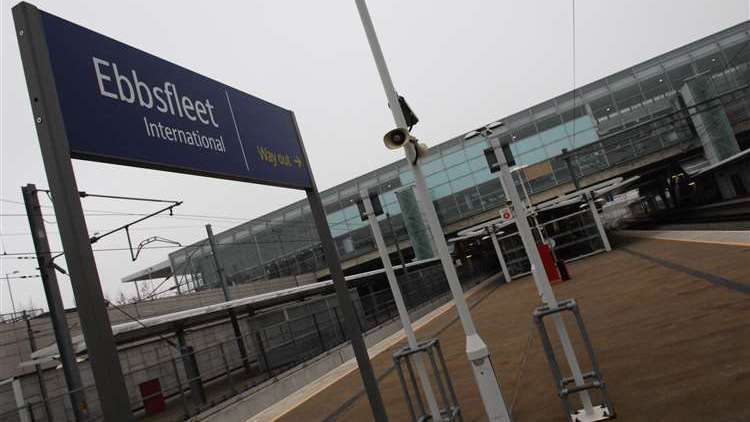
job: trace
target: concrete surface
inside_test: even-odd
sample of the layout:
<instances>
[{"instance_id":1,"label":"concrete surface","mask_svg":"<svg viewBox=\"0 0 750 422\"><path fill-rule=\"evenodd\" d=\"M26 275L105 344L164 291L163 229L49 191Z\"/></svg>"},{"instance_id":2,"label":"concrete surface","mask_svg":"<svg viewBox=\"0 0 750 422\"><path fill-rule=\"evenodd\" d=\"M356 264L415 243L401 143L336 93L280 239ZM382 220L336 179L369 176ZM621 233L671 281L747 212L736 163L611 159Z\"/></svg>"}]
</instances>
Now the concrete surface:
<instances>
[{"instance_id":1,"label":"concrete surface","mask_svg":"<svg viewBox=\"0 0 750 422\"><path fill-rule=\"evenodd\" d=\"M619 421L750 421L750 286L750 247L719 244L615 237L615 251L568 264L573 280L555 286L558 298L575 298L578 302L594 345ZM526 277L500 287L488 286L468 299L479 331L491 349L493 362L506 401L512 408L514 421L565 421L537 335L532 329L531 312L540 303L531 278ZM311 421L367 421L372 419L357 371L353 371L278 418L266 419L288 422ZM438 337L441 341L465 420L485 421L481 402L464 353L463 333L452 309L417 331L420 338ZM391 353L401 342L372 360L391 421L410 420L392 362ZM580 343L574 338L577 349L582 352Z\"/></svg>"}]
</instances>

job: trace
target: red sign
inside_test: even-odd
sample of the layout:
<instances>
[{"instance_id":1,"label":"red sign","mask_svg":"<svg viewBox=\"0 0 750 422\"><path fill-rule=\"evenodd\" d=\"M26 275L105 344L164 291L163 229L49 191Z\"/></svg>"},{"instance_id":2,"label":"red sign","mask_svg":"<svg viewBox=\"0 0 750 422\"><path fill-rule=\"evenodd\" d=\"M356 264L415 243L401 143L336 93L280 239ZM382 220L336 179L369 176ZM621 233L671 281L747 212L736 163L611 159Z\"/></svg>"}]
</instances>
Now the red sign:
<instances>
[{"instance_id":1,"label":"red sign","mask_svg":"<svg viewBox=\"0 0 750 422\"><path fill-rule=\"evenodd\" d=\"M505 221L508 221L512 219L513 217L510 208L506 207L507 208L503 208L500 210L500 214L501 218Z\"/></svg>"}]
</instances>

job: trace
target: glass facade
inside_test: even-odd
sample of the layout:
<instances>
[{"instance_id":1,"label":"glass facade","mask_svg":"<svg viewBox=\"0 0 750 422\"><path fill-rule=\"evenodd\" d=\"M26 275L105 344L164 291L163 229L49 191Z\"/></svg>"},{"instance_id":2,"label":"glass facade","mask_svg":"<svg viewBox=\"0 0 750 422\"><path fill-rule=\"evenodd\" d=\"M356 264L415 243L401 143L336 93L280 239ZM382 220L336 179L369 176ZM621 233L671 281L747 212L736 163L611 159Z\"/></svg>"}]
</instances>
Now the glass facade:
<instances>
[{"instance_id":1,"label":"glass facade","mask_svg":"<svg viewBox=\"0 0 750 422\"><path fill-rule=\"evenodd\" d=\"M696 148L700 145L679 94L685 79L699 75L712 85L734 131L750 129L750 104L747 87L750 82L750 24L746 22L564 94L502 119L506 123L499 134L501 142L510 145L530 194L539 193L571 180L560 154L563 147L573 152L574 171L583 176L621 165L670 147ZM324 269L325 263L306 201L301 201L216 235L222 261L230 280L238 283L289 276ZM466 141L459 137L432 147L422 164L427 184L441 222L445 226L499 207L505 200L498 178L489 172L483 153L489 144L478 136ZM395 190L413 183L413 175L406 163L401 160L321 193L330 229L343 262L375 250L369 229L360 219L356 204L361 189L377 192L388 218L380 216L381 228L389 245L393 240L391 226L400 239L407 239ZM217 283L209 248L203 241L172 253L170 259L177 279L188 278L198 287Z\"/></svg>"}]
</instances>

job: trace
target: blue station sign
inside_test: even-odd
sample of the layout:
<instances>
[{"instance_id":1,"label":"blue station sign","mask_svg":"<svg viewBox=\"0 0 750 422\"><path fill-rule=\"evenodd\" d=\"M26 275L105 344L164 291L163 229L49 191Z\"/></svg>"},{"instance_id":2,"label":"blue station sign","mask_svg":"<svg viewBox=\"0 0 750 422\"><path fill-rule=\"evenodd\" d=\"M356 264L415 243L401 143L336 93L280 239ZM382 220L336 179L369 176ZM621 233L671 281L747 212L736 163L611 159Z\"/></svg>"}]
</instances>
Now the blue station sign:
<instances>
[{"instance_id":1,"label":"blue station sign","mask_svg":"<svg viewBox=\"0 0 750 422\"><path fill-rule=\"evenodd\" d=\"M40 10L45 37L71 157L75 158L195 174L303 189L310 188L312 184L302 144L292 112L152 55Z\"/></svg>"}]
</instances>

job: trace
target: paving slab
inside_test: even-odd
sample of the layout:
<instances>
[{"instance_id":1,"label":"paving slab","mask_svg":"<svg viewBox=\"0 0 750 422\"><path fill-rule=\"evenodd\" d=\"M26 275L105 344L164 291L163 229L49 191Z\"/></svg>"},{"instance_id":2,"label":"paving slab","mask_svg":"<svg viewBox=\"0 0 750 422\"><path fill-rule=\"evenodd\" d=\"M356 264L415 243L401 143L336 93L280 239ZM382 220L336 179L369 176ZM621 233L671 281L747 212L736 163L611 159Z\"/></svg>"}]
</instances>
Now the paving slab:
<instances>
[{"instance_id":1,"label":"paving slab","mask_svg":"<svg viewBox=\"0 0 750 422\"><path fill-rule=\"evenodd\" d=\"M615 237L615 251L568 264L573 280L554 286L558 298L574 298L578 301L620 421L749 421L750 415L750 295L736 286L750 286L750 247L650 239ZM491 350L493 362L505 400L512 408L514 421L561 421L565 420L539 340L532 326L531 315L539 300L531 278L527 277L499 287L490 286L468 298L477 327ZM354 371L287 412L278 419L286 422L315 421L372 421L358 372ZM464 336L453 309L416 331L420 338L439 337L466 421L485 421L481 402L464 351ZM391 354L401 343L372 359L390 421L407 421L409 416L393 366ZM574 337L575 348L582 354L581 343ZM713 282L718 279L735 283L727 285Z\"/></svg>"}]
</instances>

